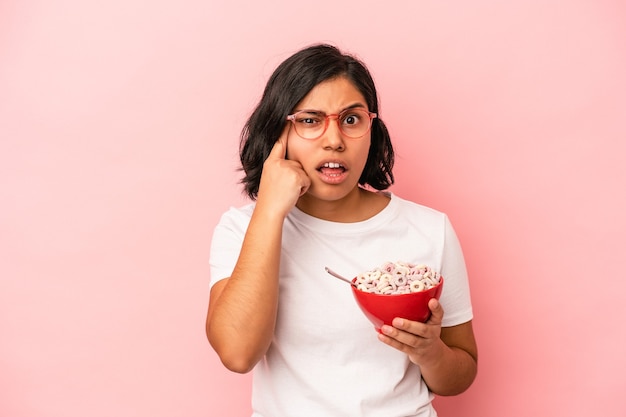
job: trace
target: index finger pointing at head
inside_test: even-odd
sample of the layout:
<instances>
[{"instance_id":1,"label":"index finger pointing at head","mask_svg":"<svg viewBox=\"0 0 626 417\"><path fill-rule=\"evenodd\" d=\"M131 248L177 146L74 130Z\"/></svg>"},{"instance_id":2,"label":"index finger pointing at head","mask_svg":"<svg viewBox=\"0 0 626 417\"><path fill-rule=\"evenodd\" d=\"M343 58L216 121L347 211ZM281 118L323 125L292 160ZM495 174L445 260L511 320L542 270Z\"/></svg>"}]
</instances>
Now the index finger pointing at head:
<instances>
[{"instance_id":1,"label":"index finger pointing at head","mask_svg":"<svg viewBox=\"0 0 626 417\"><path fill-rule=\"evenodd\" d=\"M281 135L278 139L274 144L272 149L269 155L270 158L282 159L286 159L287 149L287 139L290 127L288 123L285 127Z\"/></svg>"}]
</instances>

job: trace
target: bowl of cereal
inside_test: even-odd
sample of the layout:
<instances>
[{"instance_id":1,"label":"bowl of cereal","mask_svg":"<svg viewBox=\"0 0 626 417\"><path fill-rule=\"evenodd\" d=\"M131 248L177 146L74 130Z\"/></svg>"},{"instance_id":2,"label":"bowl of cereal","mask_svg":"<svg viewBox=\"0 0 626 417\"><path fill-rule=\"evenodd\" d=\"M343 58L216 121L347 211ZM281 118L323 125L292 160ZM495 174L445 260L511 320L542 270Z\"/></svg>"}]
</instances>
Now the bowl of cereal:
<instances>
[{"instance_id":1,"label":"bowl of cereal","mask_svg":"<svg viewBox=\"0 0 626 417\"><path fill-rule=\"evenodd\" d=\"M431 312L428 307L429 300L433 298L439 299L443 288L443 278L440 274L424 264L415 264L404 262L387 262L381 266L362 273L353 278L352 292L358 305L368 319L373 323L376 330L380 332L380 327L384 324L390 325L395 316L413 321L426 322L430 317Z\"/></svg>"}]
</instances>

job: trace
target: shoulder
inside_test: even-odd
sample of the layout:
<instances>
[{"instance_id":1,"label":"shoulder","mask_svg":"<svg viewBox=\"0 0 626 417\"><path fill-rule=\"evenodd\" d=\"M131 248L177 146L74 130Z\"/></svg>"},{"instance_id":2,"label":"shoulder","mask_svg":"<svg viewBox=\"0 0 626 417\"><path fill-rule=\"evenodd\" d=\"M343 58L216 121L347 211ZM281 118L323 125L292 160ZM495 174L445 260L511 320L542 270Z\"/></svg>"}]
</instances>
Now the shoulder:
<instances>
[{"instance_id":1,"label":"shoulder","mask_svg":"<svg viewBox=\"0 0 626 417\"><path fill-rule=\"evenodd\" d=\"M392 203L396 206L399 211L403 214L414 216L419 216L420 218L437 219L443 220L447 218L446 214L441 211L435 209L400 197L394 194L390 194Z\"/></svg>"},{"instance_id":2,"label":"shoulder","mask_svg":"<svg viewBox=\"0 0 626 417\"><path fill-rule=\"evenodd\" d=\"M214 233L216 234L220 234L220 232L234 232L238 234L245 233L251 218L255 206L254 202L240 207L231 207L222 214L218 222L215 226Z\"/></svg>"},{"instance_id":3,"label":"shoulder","mask_svg":"<svg viewBox=\"0 0 626 417\"><path fill-rule=\"evenodd\" d=\"M395 221L412 230L415 229L428 236L435 237L442 240L446 240L445 236L453 232L453 227L447 214L439 210L393 195L392 196L392 204L394 205Z\"/></svg>"},{"instance_id":4,"label":"shoulder","mask_svg":"<svg viewBox=\"0 0 626 417\"><path fill-rule=\"evenodd\" d=\"M255 203L250 203L240 207L231 207L221 215L219 223L233 223L248 222L251 217L255 207Z\"/></svg>"}]
</instances>

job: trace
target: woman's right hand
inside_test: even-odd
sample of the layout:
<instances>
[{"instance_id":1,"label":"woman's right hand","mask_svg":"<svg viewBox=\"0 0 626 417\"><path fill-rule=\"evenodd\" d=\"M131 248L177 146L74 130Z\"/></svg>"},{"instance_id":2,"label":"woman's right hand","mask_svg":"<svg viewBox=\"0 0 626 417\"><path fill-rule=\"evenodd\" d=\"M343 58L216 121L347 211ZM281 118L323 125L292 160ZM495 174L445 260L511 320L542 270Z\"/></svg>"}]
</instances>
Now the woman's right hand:
<instances>
[{"instance_id":1,"label":"woman's right hand","mask_svg":"<svg viewBox=\"0 0 626 417\"><path fill-rule=\"evenodd\" d=\"M299 162L286 159L287 149L287 140L291 124L287 124L280 137L274 145L268 157L264 163L257 198L257 208L262 207L269 210L274 213L280 213L284 218L295 205L300 197L307 191L311 183L310 179Z\"/></svg>"}]
</instances>

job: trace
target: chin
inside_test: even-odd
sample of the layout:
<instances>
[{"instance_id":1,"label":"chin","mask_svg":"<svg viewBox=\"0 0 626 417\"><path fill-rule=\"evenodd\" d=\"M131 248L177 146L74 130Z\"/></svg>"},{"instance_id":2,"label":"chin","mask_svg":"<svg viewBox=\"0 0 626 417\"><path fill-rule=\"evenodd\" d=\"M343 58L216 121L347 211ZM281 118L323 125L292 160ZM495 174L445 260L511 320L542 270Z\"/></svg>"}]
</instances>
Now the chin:
<instances>
[{"instance_id":1,"label":"chin","mask_svg":"<svg viewBox=\"0 0 626 417\"><path fill-rule=\"evenodd\" d=\"M358 185L346 186L346 184L339 185L324 185L321 187L316 187L312 190L310 190L304 195L309 197L309 198L326 201L338 201L343 199L355 192L358 192Z\"/></svg>"}]
</instances>

